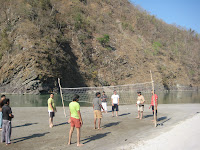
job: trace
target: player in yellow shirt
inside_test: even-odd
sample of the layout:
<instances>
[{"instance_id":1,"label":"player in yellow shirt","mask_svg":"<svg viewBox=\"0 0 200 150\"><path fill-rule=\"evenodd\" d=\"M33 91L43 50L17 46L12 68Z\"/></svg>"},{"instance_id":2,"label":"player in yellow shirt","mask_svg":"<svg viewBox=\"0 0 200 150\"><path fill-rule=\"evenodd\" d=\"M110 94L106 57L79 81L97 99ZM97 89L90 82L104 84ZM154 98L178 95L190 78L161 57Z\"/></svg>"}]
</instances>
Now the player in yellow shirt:
<instances>
[{"instance_id":1,"label":"player in yellow shirt","mask_svg":"<svg viewBox=\"0 0 200 150\"><path fill-rule=\"evenodd\" d=\"M54 99L54 94L52 93L51 92L50 97L48 100L48 105L49 119L49 127L52 128L53 126L53 117L55 116L55 112L57 112L56 106L53 97Z\"/></svg>"}]
</instances>

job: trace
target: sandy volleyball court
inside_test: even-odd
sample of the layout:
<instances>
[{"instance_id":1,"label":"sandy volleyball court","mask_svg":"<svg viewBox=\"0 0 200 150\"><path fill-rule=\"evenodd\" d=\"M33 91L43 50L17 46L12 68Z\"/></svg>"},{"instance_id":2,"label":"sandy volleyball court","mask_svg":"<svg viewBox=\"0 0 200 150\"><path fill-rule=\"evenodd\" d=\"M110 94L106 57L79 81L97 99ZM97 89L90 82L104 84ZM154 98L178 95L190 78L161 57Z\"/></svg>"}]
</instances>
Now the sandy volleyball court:
<instances>
[{"instance_id":1,"label":"sandy volleyball court","mask_svg":"<svg viewBox=\"0 0 200 150\"><path fill-rule=\"evenodd\" d=\"M134 119L137 115L137 109L135 105L124 105L119 107L120 111L119 113L119 117L112 117L111 113L110 111L106 114L103 114L102 127L104 128L101 131L93 129L93 111L91 107L85 107L81 108L82 117L84 123L81 129L81 143L85 144L83 147L79 148L76 147L76 130L72 138L72 145L70 146L67 145L69 129L70 129L70 125L66 123L68 118L64 118L62 107L59 107L54 122L55 126L51 130L48 126L48 117L47 108L43 107L13 107L12 109L15 116L12 122L13 129L12 130L11 145L7 146L1 143L0 148L2 150L10 150L8 149L17 150L48 150L81 149L85 150L92 149L129 149L138 148L138 146L144 146L148 144L148 141L167 133L176 131L177 125L187 123L187 120L195 116L200 110L200 104L160 104L158 112L159 112L158 119L158 126L159 127L155 128L151 121L153 117L151 112L152 111L148 109L148 105L145 106L144 119L142 120ZM200 129L195 125L199 119L192 119L193 123L189 124L189 127L196 130L190 130L193 132ZM168 144L164 142L169 147L173 149L173 145L176 146L176 142ZM193 139L193 143L198 143L198 139ZM67 107L67 116L70 115ZM186 130L188 128L182 128L182 130ZM111 110L110 106L108 110Z\"/></svg>"}]
</instances>

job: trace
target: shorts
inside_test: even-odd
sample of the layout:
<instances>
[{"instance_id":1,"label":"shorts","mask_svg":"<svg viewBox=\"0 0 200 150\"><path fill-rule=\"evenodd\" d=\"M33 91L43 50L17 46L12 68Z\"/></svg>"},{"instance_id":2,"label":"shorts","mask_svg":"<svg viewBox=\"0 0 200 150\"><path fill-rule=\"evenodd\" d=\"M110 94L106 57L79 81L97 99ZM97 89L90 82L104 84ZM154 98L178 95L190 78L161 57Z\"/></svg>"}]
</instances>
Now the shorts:
<instances>
[{"instance_id":1,"label":"shorts","mask_svg":"<svg viewBox=\"0 0 200 150\"><path fill-rule=\"evenodd\" d=\"M139 111L143 112L144 110L144 105L138 105L138 111Z\"/></svg>"},{"instance_id":2,"label":"shorts","mask_svg":"<svg viewBox=\"0 0 200 150\"><path fill-rule=\"evenodd\" d=\"M80 128L81 126L81 124L80 119L78 119L71 117L71 127L73 127Z\"/></svg>"},{"instance_id":3,"label":"shorts","mask_svg":"<svg viewBox=\"0 0 200 150\"><path fill-rule=\"evenodd\" d=\"M55 114L54 112L49 112L49 117L52 118L56 115Z\"/></svg>"},{"instance_id":4,"label":"shorts","mask_svg":"<svg viewBox=\"0 0 200 150\"><path fill-rule=\"evenodd\" d=\"M153 116L154 114L154 106L152 106ZM156 117L157 115L157 109L156 111Z\"/></svg>"},{"instance_id":5,"label":"shorts","mask_svg":"<svg viewBox=\"0 0 200 150\"><path fill-rule=\"evenodd\" d=\"M99 118L97 119L102 118L102 114L100 110L94 110L94 118Z\"/></svg>"},{"instance_id":6,"label":"shorts","mask_svg":"<svg viewBox=\"0 0 200 150\"><path fill-rule=\"evenodd\" d=\"M107 110L107 102L102 102L102 107L103 107L106 112ZM103 111L103 109L100 110Z\"/></svg>"},{"instance_id":7,"label":"shorts","mask_svg":"<svg viewBox=\"0 0 200 150\"><path fill-rule=\"evenodd\" d=\"M115 108L117 112L118 110L118 104L114 104L114 106L112 106L112 110L113 112Z\"/></svg>"}]
</instances>

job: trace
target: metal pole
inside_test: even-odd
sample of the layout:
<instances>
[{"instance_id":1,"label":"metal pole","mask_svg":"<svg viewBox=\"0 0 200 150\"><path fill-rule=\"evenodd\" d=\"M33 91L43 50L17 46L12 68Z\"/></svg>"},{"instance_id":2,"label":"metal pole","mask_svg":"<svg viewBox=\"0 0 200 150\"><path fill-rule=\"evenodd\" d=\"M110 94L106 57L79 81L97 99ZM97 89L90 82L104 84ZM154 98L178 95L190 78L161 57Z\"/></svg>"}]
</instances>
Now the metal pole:
<instances>
[{"instance_id":1,"label":"metal pole","mask_svg":"<svg viewBox=\"0 0 200 150\"><path fill-rule=\"evenodd\" d=\"M151 70L150 71L150 72L152 84L153 97L154 105L154 119L155 127L157 127L156 113L157 108L156 107L155 99L154 90L154 83Z\"/></svg>"},{"instance_id":2,"label":"metal pole","mask_svg":"<svg viewBox=\"0 0 200 150\"><path fill-rule=\"evenodd\" d=\"M60 93L62 101L63 109L65 117L66 117L66 113L64 105L63 97L62 92L60 81L59 77L58 79L58 82L60 90Z\"/></svg>"}]
</instances>

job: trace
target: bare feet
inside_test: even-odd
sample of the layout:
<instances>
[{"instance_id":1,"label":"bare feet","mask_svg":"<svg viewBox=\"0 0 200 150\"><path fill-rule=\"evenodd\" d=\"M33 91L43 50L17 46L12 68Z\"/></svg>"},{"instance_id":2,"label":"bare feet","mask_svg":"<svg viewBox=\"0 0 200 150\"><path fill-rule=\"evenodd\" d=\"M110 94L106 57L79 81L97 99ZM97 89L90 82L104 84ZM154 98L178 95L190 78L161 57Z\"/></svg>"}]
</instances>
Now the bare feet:
<instances>
[{"instance_id":1,"label":"bare feet","mask_svg":"<svg viewBox=\"0 0 200 150\"><path fill-rule=\"evenodd\" d=\"M139 117L136 117L136 119L139 119Z\"/></svg>"},{"instance_id":2,"label":"bare feet","mask_svg":"<svg viewBox=\"0 0 200 150\"><path fill-rule=\"evenodd\" d=\"M68 145L71 145L71 142L68 142Z\"/></svg>"},{"instance_id":3,"label":"bare feet","mask_svg":"<svg viewBox=\"0 0 200 150\"><path fill-rule=\"evenodd\" d=\"M102 128L98 128L98 130L102 130Z\"/></svg>"},{"instance_id":4,"label":"bare feet","mask_svg":"<svg viewBox=\"0 0 200 150\"><path fill-rule=\"evenodd\" d=\"M84 145L85 144L77 144L78 147L80 147Z\"/></svg>"},{"instance_id":5,"label":"bare feet","mask_svg":"<svg viewBox=\"0 0 200 150\"><path fill-rule=\"evenodd\" d=\"M139 119L142 120L142 118Z\"/></svg>"}]
</instances>

